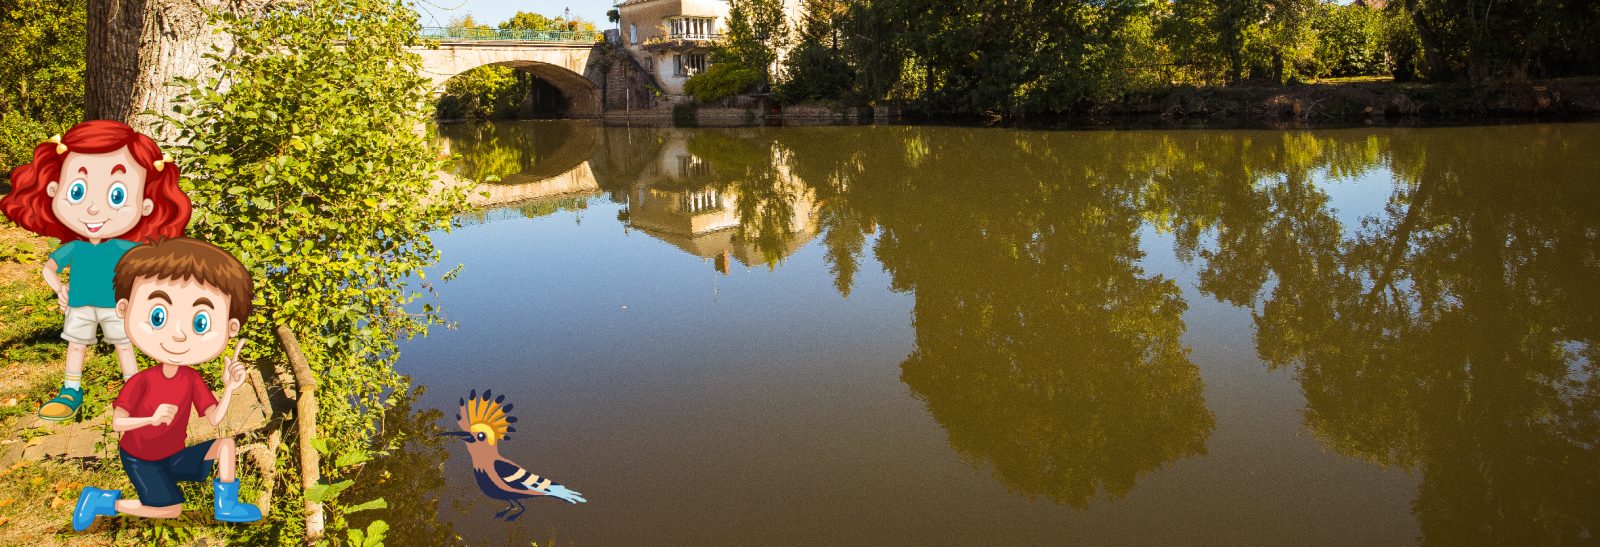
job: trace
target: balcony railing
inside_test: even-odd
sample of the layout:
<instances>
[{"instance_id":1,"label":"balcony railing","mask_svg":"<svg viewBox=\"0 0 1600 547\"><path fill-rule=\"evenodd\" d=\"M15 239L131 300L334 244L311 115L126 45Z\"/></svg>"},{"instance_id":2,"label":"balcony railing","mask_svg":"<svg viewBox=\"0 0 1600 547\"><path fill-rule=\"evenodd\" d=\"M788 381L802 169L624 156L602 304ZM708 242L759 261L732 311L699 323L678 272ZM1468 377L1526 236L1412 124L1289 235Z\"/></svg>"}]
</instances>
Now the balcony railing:
<instances>
[{"instance_id":1,"label":"balcony railing","mask_svg":"<svg viewBox=\"0 0 1600 547\"><path fill-rule=\"evenodd\" d=\"M719 33L703 33L681 32L669 33L670 40L695 41L716 41L723 36Z\"/></svg>"},{"instance_id":2,"label":"balcony railing","mask_svg":"<svg viewBox=\"0 0 1600 547\"><path fill-rule=\"evenodd\" d=\"M594 31L539 30L435 27L422 27L420 37L427 39L445 41L526 41L549 42L594 43L601 41L603 36L602 32Z\"/></svg>"}]
</instances>

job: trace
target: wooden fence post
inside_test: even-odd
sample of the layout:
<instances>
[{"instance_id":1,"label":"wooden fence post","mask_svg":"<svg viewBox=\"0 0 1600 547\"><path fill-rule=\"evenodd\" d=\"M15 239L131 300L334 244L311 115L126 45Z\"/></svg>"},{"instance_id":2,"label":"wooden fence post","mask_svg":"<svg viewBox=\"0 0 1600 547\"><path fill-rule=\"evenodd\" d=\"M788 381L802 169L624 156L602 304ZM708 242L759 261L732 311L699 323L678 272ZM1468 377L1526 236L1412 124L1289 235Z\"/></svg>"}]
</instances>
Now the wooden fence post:
<instances>
[{"instance_id":1,"label":"wooden fence post","mask_svg":"<svg viewBox=\"0 0 1600 547\"><path fill-rule=\"evenodd\" d=\"M313 487L320 480L319 455L314 445L317 434L316 425L317 409L315 377L293 331L285 323L276 326L276 334L285 351L293 371L296 383L296 422L298 427L301 476L303 492ZM305 504L306 539L313 541L321 537L324 530L324 517L322 503L306 499Z\"/></svg>"}]
</instances>

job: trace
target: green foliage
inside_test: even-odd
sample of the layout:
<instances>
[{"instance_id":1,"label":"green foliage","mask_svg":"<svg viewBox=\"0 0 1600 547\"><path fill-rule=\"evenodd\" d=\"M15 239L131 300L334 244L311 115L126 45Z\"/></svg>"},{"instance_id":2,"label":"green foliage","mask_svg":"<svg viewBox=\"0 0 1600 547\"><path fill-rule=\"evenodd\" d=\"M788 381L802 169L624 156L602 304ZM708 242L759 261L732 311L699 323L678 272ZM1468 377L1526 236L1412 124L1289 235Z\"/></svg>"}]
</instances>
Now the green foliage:
<instances>
[{"instance_id":1,"label":"green foliage","mask_svg":"<svg viewBox=\"0 0 1600 547\"><path fill-rule=\"evenodd\" d=\"M689 79L684 86L684 91L701 103L714 103L752 90L764 80L760 70L735 63L720 63L711 66L705 71Z\"/></svg>"},{"instance_id":2,"label":"green foliage","mask_svg":"<svg viewBox=\"0 0 1600 547\"><path fill-rule=\"evenodd\" d=\"M724 39L713 54L713 63L729 63L755 68L760 76L760 83L766 84L772 81L772 68L779 55L788 45L790 31L785 13L783 0L729 0L730 7Z\"/></svg>"},{"instance_id":3,"label":"green foliage","mask_svg":"<svg viewBox=\"0 0 1600 547\"><path fill-rule=\"evenodd\" d=\"M594 23L582 18L567 19L562 17L551 18L537 13L519 11L506 21L499 24L498 28L505 30L552 30L593 32L597 30Z\"/></svg>"},{"instance_id":4,"label":"green foliage","mask_svg":"<svg viewBox=\"0 0 1600 547\"><path fill-rule=\"evenodd\" d=\"M852 93L853 79L849 65L843 56L844 28L849 4L841 0L805 0L797 43L785 59L785 80L778 90L784 102L842 99Z\"/></svg>"},{"instance_id":5,"label":"green foliage","mask_svg":"<svg viewBox=\"0 0 1600 547\"><path fill-rule=\"evenodd\" d=\"M1397 81L1413 80L1421 76L1421 72L1426 62L1423 55L1423 48L1412 19L1404 10L1394 7L1383 10L1382 25L1382 40L1391 73Z\"/></svg>"},{"instance_id":6,"label":"green foliage","mask_svg":"<svg viewBox=\"0 0 1600 547\"><path fill-rule=\"evenodd\" d=\"M84 84L84 59L86 18L84 2L61 2L46 0L14 0L0 3L0 29L4 29L4 39L0 39L0 174L31 159L33 147L50 135L60 133L81 120Z\"/></svg>"},{"instance_id":7,"label":"green foliage","mask_svg":"<svg viewBox=\"0 0 1600 547\"><path fill-rule=\"evenodd\" d=\"M350 545L360 547L375 547L384 545L385 536L389 528L386 522L379 520L371 523L365 530L357 529L348 529L348 536L350 540Z\"/></svg>"},{"instance_id":8,"label":"green foliage","mask_svg":"<svg viewBox=\"0 0 1600 547\"><path fill-rule=\"evenodd\" d=\"M1435 80L1499 78L1546 77L1600 72L1600 3L1563 0L1530 0L1482 4L1473 0L1401 0L1389 9L1401 9L1409 15L1426 54L1425 73Z\"/></svg>"},{"instance_id":9,"label":"green foliage","mask_svg":"<svg viewBox=\"0 0 1600 547\"><path fill-rule=\"evenodd\" d=\"M445 92L441 95L437 108L438 117L445 119L500 119L513 117L526 93L525 87L519 86L518 71L509 67L489 65L467 71L449 79L445 85Z\"/></svg>"},{"instance_id":10,"label":"green foliage","mask_svg":"<svg viewBox=\"0 0 1600 547\"><path fill-rule=\"evenodd\" d=\"M406 49L417 45L417 15L402 2L383 0L337 0L269 9L254 18L221 14L219 24L235 35L236 51L224 59L216 52L218 77L204 81L186 81L173 119L181 144L172 148L186 175L185 188L196 208L189 232L229 250L254 273L256 312L244 329L247 361L283 361L273 330L282 324L297 333L320 384L318 428L332 454L366 450L391 393L407 382L393 371L396 338L423 333L440 319L426 307L419 315L406 307L421 296L410 288L439 257L428 234L449 228L452 213L465 206L466 188L438 188L436 173L442 166L420 130L428 115L429 83L418 74L420 58ZM298 512L275 512L270 527L252 527L251 534L291 541L300 534ZM336 478L338 470L328 467L323 475Z\"/></svg>"},{"instance_id":11,"label":"green foliage","mask_svg":"<svg viewBox=\"0 0 1600 547\"><path fill-rule=\"evenodd\" d=\"M1393 74L1405 80L1421 72L1434 78L1504 76L1549 76L1600 71L1600 4L1542 0L1469 9L1473 0L1396 0L1384 9L1319 0L1068 0L1060 2L970 2L958 0L806 0L796 39L777 84L783 100L910 101L928 113L1010 116L1085 110L1128 95L1177 85L1235 83L1247 80L1287 83L1331 76ZM757 28L768 2L754 0L732 3L728 40L714 60L757 67L769 59Z\"/></svg>"},{"instance_id":12,"label":"green foliage","mask_svg":"<svg viewBox=\"0 0 1600 547\"><path fill-rule=\"evenodd\" d=\"M1355 76L1387 73L1385 19L1382 12L1361 6L1325 6L1322 15L1313 23L1317 38L1316 57L1319 62L1319 76Z\"/></svg>"}]
</instances>

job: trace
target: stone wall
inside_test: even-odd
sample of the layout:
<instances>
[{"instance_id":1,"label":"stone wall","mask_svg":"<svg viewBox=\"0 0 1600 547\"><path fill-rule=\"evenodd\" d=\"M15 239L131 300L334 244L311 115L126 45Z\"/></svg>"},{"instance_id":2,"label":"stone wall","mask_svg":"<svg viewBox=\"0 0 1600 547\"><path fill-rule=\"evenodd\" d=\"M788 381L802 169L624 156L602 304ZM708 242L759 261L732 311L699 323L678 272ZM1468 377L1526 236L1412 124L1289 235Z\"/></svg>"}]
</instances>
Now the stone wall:
<instances>
[{"instance_id":1,"label":"stone wall","mask_svg":"<svg viewBox=\"0 0 1600 547\"><path fill-rule=\"evenodd\" d=\"M597 75L603 92L604 110L608 112L621 111L647 110L657 106L660 90L651 74L638 64L637 60L625 50L619 44L608 39L607 45L603 44L596 49L603 49L604 63L600 68L605 72ZM608 38L612 32L608 30Z\"/></svg>"}]
</instances>

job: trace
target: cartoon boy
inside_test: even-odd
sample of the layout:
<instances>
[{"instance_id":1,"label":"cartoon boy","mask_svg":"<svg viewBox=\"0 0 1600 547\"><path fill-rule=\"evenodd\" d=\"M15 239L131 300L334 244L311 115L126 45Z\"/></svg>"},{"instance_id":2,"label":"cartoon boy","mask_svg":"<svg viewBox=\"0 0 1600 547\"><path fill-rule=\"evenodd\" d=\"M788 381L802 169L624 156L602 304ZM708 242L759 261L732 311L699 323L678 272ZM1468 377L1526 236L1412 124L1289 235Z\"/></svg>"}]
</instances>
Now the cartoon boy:
<instances>
[{"instance_id":1,"label":"cartoon boy","mask_svg":"<svg viewBox=\"0 0 1600 547\"><path fill-rule=\"evenodd\" d=\"M236 450L233 438L221 438L186 447L186 433L191 407L214 425L221 425L234 391L246 381L246 367L237 360L245 340L239 339L224 371L224 388L219 402L199 373L191 368L221 356L230 338L237 336L251 309L252 287L249 272L230 254L208 243L190 238L173 238L129 249L114 270L116 313L124 319L132 344L161 364L130 377L114 402L113 429L121 435L119 443L122 464L139 497L135 500L120 499L121 491L85 487L73 514L74 530L86 530L97 516L119 513L150 518L174 518L180 516L184 500L178 481L204 482L216 461L219 478L213 479L215 519L226 522L253 522L262 518L258 507L238 501L239 483L236 477Z\"/></svg>"}]
</instances>

